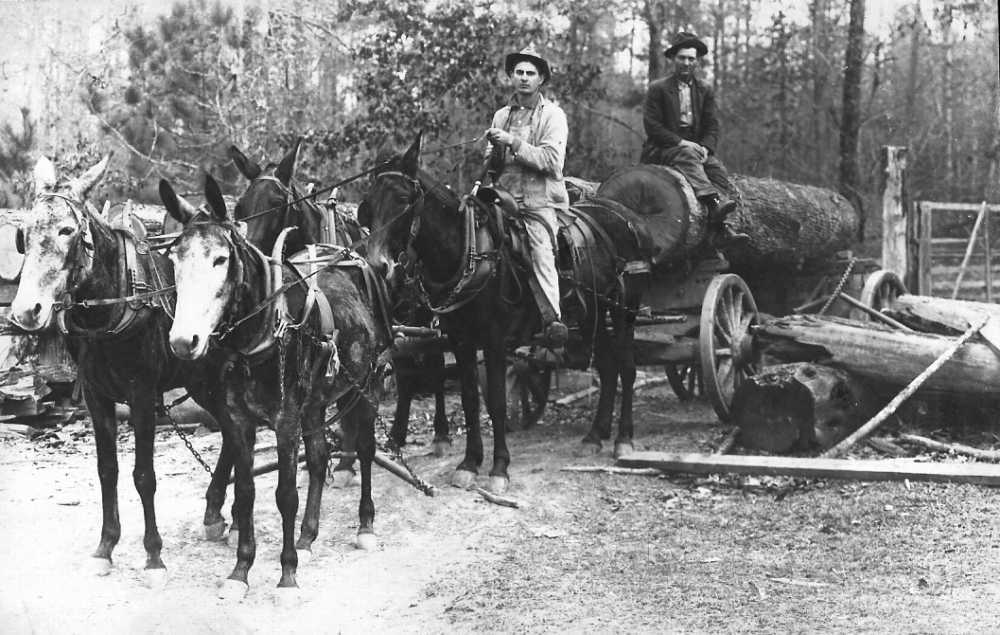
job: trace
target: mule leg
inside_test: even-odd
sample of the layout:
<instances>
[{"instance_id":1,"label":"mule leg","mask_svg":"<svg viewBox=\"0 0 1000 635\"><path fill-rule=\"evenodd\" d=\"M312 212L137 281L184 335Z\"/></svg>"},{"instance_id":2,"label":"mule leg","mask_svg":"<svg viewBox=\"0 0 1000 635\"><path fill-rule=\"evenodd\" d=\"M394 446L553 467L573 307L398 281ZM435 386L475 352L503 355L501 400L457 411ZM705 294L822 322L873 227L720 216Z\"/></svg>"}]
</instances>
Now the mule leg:
<instances>
[{"instance_id":1,"label":"mule leg","mask_svg":"<svg viewBox=\"0 0 1000 635\"><path fill-rule=\"evenodd\" d=\"M615 351L622 394L618 432L614 446L614 454L616 458L630 453L633 449L633 410L634 384L636 376L636 367L634 351L634 320L625 315L623 311L616 311L617 315L615 319L616 340Z\"/></svg>"},{"instance_id":2,"label":"mule leg","mask_svg":"<svg viewBox=\"0 0 1000 635\"><path fill-rule=\"evenodd\" d=\"M232 449L223 436L222 444L215 468L212 473L209 485L205 492L206 505L203 523L206 541L220 541L224 539L226 530L226 522L220 511L225 502L227 486L233 469ZM233 425L229 417L228 411L223 408L213 408L212 415L222 428Z\"/></svg>"},{"instance_id":3,"label":"mule leg","mask_svg":"<svg viewBox=\"0 0 1000 635\"><path fill-rule=\"evenodd\" d=\"M107 575L111 570L112 553L120 537L121 529L119 517L117 491L118 476L117 439L117 422L114 402L102 396L97 395L84 384L85 401L93 424L97 457L98 474L101 490L103 518L99 544L93 555L93 568L98 575Z\"/></svg>"},{"instance_id":4,"label":"mule leg","mask_svg":"<svg viewBox=\"0 0 1000 635\"><path fill-rule=\"evenodd\" d=\"M377 411L370 401L362 397L357 403L348 416L354 420L354 426L357 431L357 449L361 472L361 493L358 512L359 516L359 525L357 539L358 548L371 551L376 545L374 527L375 509L372 497L372 464L376 453L375 430L375 422Z\"/></svg>"},{"instance_id":5,"label":"mule leg","mask_svg":"<svg viewBox=\"0 0 1000 635\"><path fill-rule=\"evenodd\" d=\"M302 414L302 435L305 446L307 468L309 475L309 487L298 540L295 547L301 560L309 557L311 546L317 537L322 494L327 471L327 463L329 455L329 448L324 432L324 421L326 402L318 392L316 395L308 398Z\"/></svg>"},{"instance_id":6,"label":"mule leg","mask_svg":"<svg viewBox=\"0 0 1000 635\"><path fill-rule=\"evenodd\" d=\"M402 448L405 444L407 439L409 418L416 380L412 374L413 370L407 363L408 360L394 359L393 363L396 370L396 383L397 399L393 422L390 432L390 438L397 447Z\"/></svg>"},{"instance_id":7,"label":"mule leg","mask_svg":"<svg viewBox=\"0 0 1000 635\"><path fill-rule=\"evenodd\" d=\"M278 464L278 482L275 492L276 504L282 519L282 547L280 556L281 576L278 584L279 588L297 587L296 575L298 560L294 539L295 523L299 501L296 483L298 454L300 434L298 423L299 401L296 395L298 391L295 386L287 388L276 422Z\"/></svg>"},{"instance_id":8,"label":"mule leg","mask_svg":"<svg viewBox=\"0 0 1000 635\"><path fill-rule=\"evenodd\" d=\"M490 490L498 494L504 493L509 485L508 469L510 461L510 456L506 441L507 416L506 381L506 359L500 338L494 338L490 341L500 342L501 346L489 347L484 352L487 380L487 407L491 420L494 437L493 456L493 466L490 472Z\"/></svg>"},{"instance_id":9,"label":"mule leg","mask_svg":"<svg viewBox=\"0 0 1000 635\"><path fill-rule=\"evenodd\" d=\"M618 375L616 357L617 353L613 349L613 342L604 328L600 328L597 333L595 344L595 363L598 373L600 386L598 403L590 430L582 441L585 445L599 450L601 446L601 441L611 437L611 426Z\"/></svg>"},{"instance_id":10,"label":"mule leg","mask_svg":"<svg viewBox=\"0 0 1000 635\"><path fill-rule=\"evenodd\" d=\"M254 562L256 549L253 516L255 489L252 472L254 459L253 452L256 431L253 418L248 413L239 411L232 420L233 426L223 428L224 442L231 445L235 473L233 514L234 524L239 527L236 565L220 590L220 595L225 599L241 599L248 591L248 573ZM240 403L239 397L245 389L242 380L226 384L227 403L235 407Z\"/></svg>"},{"instance_id":11,"label":"mule leg","mask_svg":"<svg viewBox=\"0 0 1000 635\"><path fill-rule=\"evenodd\" d=\"M452 444L450 433L450 423L447 417L445 405L444 380L445 363L443 354L431 354L427 356L428 373L435 388L434 396L435 402L433 452L435 456L444 456Z\"/></svg>"},{"instance_id":12,"label":"mule leg","mask_svg":"<svg viewBox=\"0 0 1000 635\"><path fill-rule=\"evenodd\" d=\"M133 385L129 404L131 412L130 419L134 429L135 443L135 464L133 472L133 480L142 504L145 528L144 535L144 546L147 553L146 568L148 581L152 587L164 581L165 566L161 559L162 539L158 531L155 512L155 502L156 480L153 457L155 425L154 407L156 397L152 390L145 386L137 387Z\"/></svg>"},{"instance_id":13,"label":"mule leg","mask_svg":"<svg viewBox=\"0 0 1000 635\"><path fill-rule=\"evenodd\" d=\"M483 447L479 416L479 392L477 377L476 349L467 337L462 339L461 343L452 342L460 376L461 396L467 432L465 456L453 476L452 484L458 487L468 488L473 482L483 459Z\"/></svg>"}]
</instances>

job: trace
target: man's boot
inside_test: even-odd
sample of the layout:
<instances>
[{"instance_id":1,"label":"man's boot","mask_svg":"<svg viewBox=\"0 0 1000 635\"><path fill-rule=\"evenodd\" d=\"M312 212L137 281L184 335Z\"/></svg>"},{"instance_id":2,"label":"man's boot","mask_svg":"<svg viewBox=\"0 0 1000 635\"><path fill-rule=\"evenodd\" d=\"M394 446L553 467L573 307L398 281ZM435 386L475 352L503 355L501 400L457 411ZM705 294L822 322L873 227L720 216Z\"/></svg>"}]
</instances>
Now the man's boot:
<instances>
[{"instance_id":1,"label":"man's boot","mask_svg":"<svg viewBox=\"0 0 1000 635\"><path fill-rule=\"evenodd\" d=\"M708 215L708 228L710 232L710 242L715 247L724 247L744 244L751 239L747 234L735 231L725 218L736 209L736 202L727 198L721 198L716 194L710 194L699 198L706 208Z\"/></svg>"}]
</instances>

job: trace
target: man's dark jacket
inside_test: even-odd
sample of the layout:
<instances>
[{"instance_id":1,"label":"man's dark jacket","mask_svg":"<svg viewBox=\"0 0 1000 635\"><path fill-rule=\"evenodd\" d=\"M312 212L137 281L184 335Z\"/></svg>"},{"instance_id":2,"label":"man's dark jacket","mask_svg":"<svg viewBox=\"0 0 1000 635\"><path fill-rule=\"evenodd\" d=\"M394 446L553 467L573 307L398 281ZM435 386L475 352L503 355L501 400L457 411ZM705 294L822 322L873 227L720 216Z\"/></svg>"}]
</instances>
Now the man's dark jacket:
<instances>
[{"instance_id":1,"label":"man's dark jacket","mask_svg":"<svg viewBox=\"0 0 1000 635\"><path fill-rule=\"evenodd\" d=\"M719 128L714 95L710 87L694 78L691 83L692 117L692 126L681 136L680 109L678 90L679 81L674 74L650 84L644 103L643 119L647 139L644 145L641 161L645 162L655 158L651 155L658 148L671 148L678 145L682 139L694 141L707 148L710 155L715 154Z\"/></svg>"}]
</instances>

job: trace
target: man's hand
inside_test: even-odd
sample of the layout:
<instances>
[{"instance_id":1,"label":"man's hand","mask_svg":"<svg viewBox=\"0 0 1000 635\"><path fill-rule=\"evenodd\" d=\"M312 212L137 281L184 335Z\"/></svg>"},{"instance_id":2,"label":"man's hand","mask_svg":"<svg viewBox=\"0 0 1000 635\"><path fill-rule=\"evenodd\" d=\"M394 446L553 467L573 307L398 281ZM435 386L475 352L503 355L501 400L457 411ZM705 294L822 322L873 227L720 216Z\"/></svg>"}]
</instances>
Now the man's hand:
<instances>
[{"instance_id":1,"label":"man's hand","mask_svg":"<svg viewBox=\"0 0 1000 635\"><path fill-rule=\"evenodd\" d=\"M708 156L707 148L695 142L687 140L682 140L679 145L692 148L698 156L700 161L704 163Z\"/></svg>"},{"instance_id":2,"label":"man's hand","mask_svg":"<svg viewBox=\"0 0 1000 635\"><path fill-rule=\"evenodd\" d=\"M511 146L514 142L514 137L510 133L499 128L490 128L486 131L486 135L489 141L495 145Z\"/></svg>"}]
</instances>

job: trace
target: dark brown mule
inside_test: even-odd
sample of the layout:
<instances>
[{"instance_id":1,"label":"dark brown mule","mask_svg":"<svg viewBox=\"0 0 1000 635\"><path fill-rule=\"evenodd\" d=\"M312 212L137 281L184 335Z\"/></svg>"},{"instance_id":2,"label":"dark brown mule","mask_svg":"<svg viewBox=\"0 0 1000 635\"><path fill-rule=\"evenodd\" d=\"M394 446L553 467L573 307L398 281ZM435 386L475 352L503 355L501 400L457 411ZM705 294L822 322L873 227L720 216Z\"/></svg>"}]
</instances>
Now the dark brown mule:
<instances>
[{"instance_id":1,"label":"dark brown mule","mask_svg":"<svg viewBox=\"0 0 1000 635\"><path fill-rule=\"evenodd\" d=\"M99 575L110 572L112 553L120 537L117 489L118 477L116 401L129 403L135 436L135 463L133 479L144 510L147 583L161 585L166 579L154 507L156 483L153 461L155 410L166 390L182 386L221 423L229 416L217 400L218 368L210 358L198 363L182 363L169 353L167 335L170 325L171 294L156 294L174 283L171 263L127 231L114 228L84 200L89 189L99 181L107 166L107 158L78 178L57 188L54 166L45 158L36 165L36 196L29 219L18 235L25 258L19 286L11 308L11 319L27 331L39 331L56 321L67 336L67 346L78 365L78 376L94 428L103 511L101 537L91 562ZM227 452L222 452L206 496L205 530L213 539L221 536L225 527L220 512L228 479ZM115 301L130 296L130 302Z\"/></svg>"},{"instance_id":2,"label":"dark brown mule","mask_svg":"<svg viewBox=\"0 0 1000 635\"><path fill-rule=\"evenodd\" d=\"M266 254L270 254L280 233L287 227L296 227L295 231L288 234L285 243L285 253L299 253L306 245L325 244L348 246L356 244L362 235L360 226L355 219L336 211L328 212L310 198L305 197L304 187L294 178L301 145L301 137L277 163L272 163L263 168L234 146L230 147L229 154L237 168L249 182L247 188L237 200L234 211L235 220L247 223L246 238ZM345 430L343 437L345 456L335 464L331 480L334 487L344 487L353 480L354 431Z\"/></svg>"},{"instance_id":3,"label":"dark brown mule","mask_svg":"<svg viewBox=\"0 0 1000 635\"><path fill-rule=\"evenodd\" d=\"M375 453L374 422L377 415L373 392L379 380L380 354L388 344L388 333L370 307L379 303L373 298L365 264L342 248L320 246L310 251L303 263L283 266L266 257L243 237L238 226L230 221L218 185L208 176L205 191L210 214L191 217L178 206L167 203L168 211L186 226L171 248L177 291L177 307L170 335L170 347L181 359L199 359L215 348L227 357L224 394L233 416L223 429L224 438L234 450L236 523L240 527L236 566L220 591L227 597L242 597L248 589L247 575L255 557L253 455L256 423L268 420L277 432L279 465L276 499L282 519L283 538L279 587L295 587L299 552L307 552L316 536L328 447L323 433L326 405L334 402L348 429L357 430L357 452L361 467L358 544L362 549L374 546L371 466ZM300 438L305 440L310 483L299 541L293 541L298 499L296 487L297 457ZM282 282L291 285L281 294L274 286Z\"/></svg>"},{"instance_id":4,"label":"dark brown mule","mask_svg":"<svg viewBox=\"0 0 1000 635\"><path fill-rule=\"evenodd\" d=\"M541 322L524 276L516 271L517 261L506 247L509 235L495 228L506 222L472 196L461 200L419 168L420 136L409 149L374 177L373 184L359 211L359 221L372 227L366 256L378 271L398 280L400 254L417 267L420 281L451 342L459 369L468 437L465 456L455 472L456 485L470 484L483 460L483 445L480 431L476 349L483 349L487 375L486 403L493 427L494 448L490 487L496 492L507 488L510 457L506 442L505 375L508 349L526 343ZM563 271L565 315L579 326L581 356L577 362L586 367L592 346L601 383L600 398L591 429L583 440L589 449L599 449L601 440L611 437L611 421L617 383L620 379L623 393L616 452L626 452L632 443L632 388L635 376L633 342L635 313L647 281L645 275L625 275L623 265L643 258L631 227L639 221L628 209L613 203L591 202L564 218L563 243L559 263ZM606 315L610 317L611 329L605 327Z\"/></svg>"}]
</instances>

